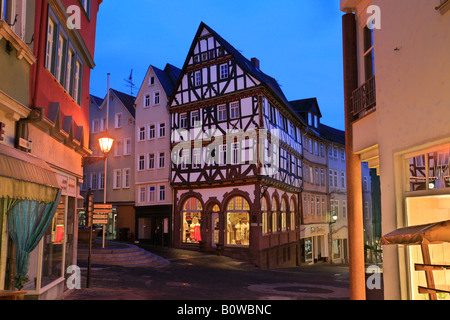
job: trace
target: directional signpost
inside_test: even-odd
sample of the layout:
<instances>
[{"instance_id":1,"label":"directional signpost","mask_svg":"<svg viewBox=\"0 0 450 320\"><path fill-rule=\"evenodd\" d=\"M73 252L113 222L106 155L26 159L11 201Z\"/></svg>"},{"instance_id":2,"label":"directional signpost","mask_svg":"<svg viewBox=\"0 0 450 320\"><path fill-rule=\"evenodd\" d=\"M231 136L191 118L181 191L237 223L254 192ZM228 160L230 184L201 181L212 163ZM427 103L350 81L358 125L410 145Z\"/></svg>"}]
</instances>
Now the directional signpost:
<instances>
[{"instance_id":1,"label":"directional signpost","mask_svg":"<svg viewBox=\"0 0 450 320\"><path fill-rule=\"evenodd\" d=\"M94 204L93 219L93 224L102 224L103 226L103 237L102 248L104 248L105 240L105 226L108 222L108 215L113 212L112 211L112 205L110 204Z\"/></svg>"}]
</instances>

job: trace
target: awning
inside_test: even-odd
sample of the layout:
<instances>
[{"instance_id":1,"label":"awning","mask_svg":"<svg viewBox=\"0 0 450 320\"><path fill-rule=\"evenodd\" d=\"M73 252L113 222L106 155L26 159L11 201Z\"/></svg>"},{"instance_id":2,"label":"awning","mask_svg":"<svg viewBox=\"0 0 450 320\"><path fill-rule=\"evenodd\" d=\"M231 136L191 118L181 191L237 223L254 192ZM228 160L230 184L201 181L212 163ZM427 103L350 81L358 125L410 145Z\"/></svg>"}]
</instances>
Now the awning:
<instances>
[{"instance_id":1,"label":"awning","mask_svg":"<svg viewBox=\"0 0 450 320\"><path fill-rule=\"evenodd\" d=\"M439 244L445 242L450 242L450 220L446 221L422 225L407 227L399 229L385 235L381 239L381 244L384 245L398 244L407 245L418 245L422 244L426 240L430 244Z\"/></svg>"},{"instance_id":2,"label":"awning","mask_svg":"<svg viewBox=\"0 0 450 320\"><path fill-rule=\"evenodd\" d=\"M54 202L58 191L60 187L57 175L44 160L40 159L33 155L0 143L0 198L8 197L14 199L23 199L34 200L44 202Z\"/></svg>"}]
</instances>

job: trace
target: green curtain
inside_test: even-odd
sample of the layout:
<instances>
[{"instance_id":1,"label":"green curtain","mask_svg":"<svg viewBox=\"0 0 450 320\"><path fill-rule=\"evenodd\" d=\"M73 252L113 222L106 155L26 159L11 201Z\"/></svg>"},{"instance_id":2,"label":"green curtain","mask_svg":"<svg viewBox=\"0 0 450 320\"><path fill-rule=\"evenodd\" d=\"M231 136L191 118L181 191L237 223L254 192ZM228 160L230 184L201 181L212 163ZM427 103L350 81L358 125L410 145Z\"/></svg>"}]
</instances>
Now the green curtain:
<instances>
[{"instance_id":1,"label":"green curtain","mask_svg":"<svg viewBox=\"0 0 450 320\"><path fill-rule=\"evenodd\" d=\"M37 246L50 225L60 201L61 191L59 190L54 202L40 202L33 200L20 200L9 210L7 220L9 234L16 246L16 275L14 281L14 286L20 291L25 283L29 281L27 274L29 266L29 260L30 254Z\"/></svg>"}]
</instances>

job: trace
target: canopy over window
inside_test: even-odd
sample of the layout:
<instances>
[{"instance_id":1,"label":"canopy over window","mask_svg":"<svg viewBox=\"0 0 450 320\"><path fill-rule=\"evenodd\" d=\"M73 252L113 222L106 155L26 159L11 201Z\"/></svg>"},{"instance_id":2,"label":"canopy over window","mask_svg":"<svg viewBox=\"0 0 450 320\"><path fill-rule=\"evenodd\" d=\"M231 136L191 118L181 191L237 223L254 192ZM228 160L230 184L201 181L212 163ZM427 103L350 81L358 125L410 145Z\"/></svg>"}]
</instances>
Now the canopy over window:
<instances>
[{"instance_id":1,"label":"canopy over window","mask_svg":"<svg viewBox=\"0 0 450 320\"><path fill-rule=\"evenodd\" d=\"M48 165L46 162L34 156L3 144L0 144L0 198L23 199L33 200L47 202L54 202L60 187L57 175Z\"/></svg>"},{"instance_id":2,"label":"canopy over window","mask_svg":"<svg viewBox=\"0 0 450 320\"><path fill-rule=\"evenodd\" d=\"M448 221L438 222L424 225L414 226L398 229L394 231L383 236L381 240L382 245L398 244L409 245L420 245L425 241L431 244L438 244L444 242L450 242L450 220Z\"/></svg>"}]
</instances>

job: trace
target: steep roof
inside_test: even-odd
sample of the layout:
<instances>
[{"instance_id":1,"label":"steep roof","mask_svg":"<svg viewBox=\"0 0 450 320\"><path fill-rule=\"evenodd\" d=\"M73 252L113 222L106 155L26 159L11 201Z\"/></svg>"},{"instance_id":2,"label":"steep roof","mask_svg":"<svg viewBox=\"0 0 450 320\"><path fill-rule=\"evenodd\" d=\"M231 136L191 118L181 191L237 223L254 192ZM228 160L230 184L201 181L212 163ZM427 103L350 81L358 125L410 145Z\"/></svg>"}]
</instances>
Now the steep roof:
<instances>
[{"instance_id":1,"label":"steep roof","mask_svg":"<svg viewBox=\"0 0 450 320\"><path fill-rule=\"evenodd\" d=\"M94 95L90 94L91 99L100 107L102 104L104 99L101 98Z\"/></svg>"},{"instance_id":2,"label":"steep roof","mask_svg":"<svg viewBox=\"0 0 450 320\"><path fill-rule=\"evenodd\" d=\"M277 97L282 101L293 116L297 118L300 122L304 124L304 120L293 109L288 101L276 79L264 73L258 68L255 65L255 64L246 58L227 41L211 28L203 22L201 22L197 32L191 45L188 56L183 66L183 70L185 70L188 64L189 56L193 50L195 44L196 39L201 36L201 31L205 28L214 36L235 59L237 63L243 70L248 72L258 80L264 85ZM174 96L173 94L170 98L169 103L173 102ZM177 80L180 82L181 78Z\"/></svg>"},{"instance_id":3,"label":"steep roof","mask_svg":"<svg viewBox=\"0 0 450 320\"><path fill-rule=\"evenodd\" d=\"M134 118L135 118L135 105L134 107L135 101L135 97L132 96L116 90L115 89L111 89L112 92L120 99L123 104Z\"/></svg>"},{"instance_id":4,"label":"steep roof","mask_svg":"<svg viewBox=\"0 0 450 320\"><path fill-rule=\"evenodd\" d=\"M296 112L305 113L311 112L314 113L320 117L322 117L318 103L317 98L313 97L315 98L301 99L293 101L290 101L291 106Z\"/></svg>"},{"instance_id":5,"label":"steep roof","mask_svg":"<svg viewBox=\"0 0 450 320\"><path fill-rule=\"evenodd\" d=\"M166 64L164 70L162 70L154 66L151 66L155 74L158 78L167 96L170 97L172 94L175 87L175 85L181 73L180 69L170 64Z\"/></svg>"},{"instance_id":6,"label":"steep roof","mask_svg":"<svg viewBox=\"0 0 450 320\"><path fill-rule=\"evenodd\" d=\"M320 123L319 128L319 129L321 136L330 141L341 145L345 146L345 131L340 130Z\"/></svg>"}]
</instances>

